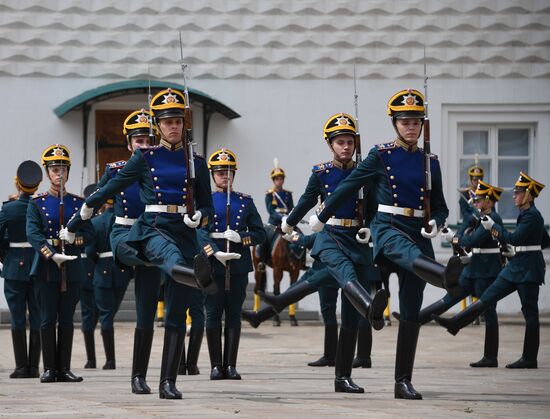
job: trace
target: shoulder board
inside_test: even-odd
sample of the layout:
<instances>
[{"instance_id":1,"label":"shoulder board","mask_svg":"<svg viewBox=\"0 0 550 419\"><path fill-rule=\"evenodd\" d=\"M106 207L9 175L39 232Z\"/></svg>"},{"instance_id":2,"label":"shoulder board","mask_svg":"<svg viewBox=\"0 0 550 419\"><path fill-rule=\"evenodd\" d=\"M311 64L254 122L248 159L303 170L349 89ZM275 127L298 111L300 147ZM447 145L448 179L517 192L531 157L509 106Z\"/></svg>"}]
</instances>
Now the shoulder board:
<instances>
[{"instance_id":1,"label":"shoulder board","mask_svg":"<svg viewBox=\"0 0 550 419\"><path fill-rule=\"evenodd\" d=\"M119 161L110 163L107 163L107 167L110 169L117 169L125 166L127 162L124 160Z\"/></svg>"},{"instance_id":2,"label":"shoulder board","mask_svg":"<svg viewBox=\"0 0 550 419\"><path fill-rule=\"evenodd\" d=\"M326 163L321 163L313 166L312 171L314 172L318 172L323 171L326 169L332 168L333 167L333 163L331 162L324 162Z\"/></svg>"},{"instance_id":3,"label":"shoulder board","mask_svg":"<svg viewBox=\"0 0 550 419\"><path fill-rule=\"evenodd\" d=\"M393 149L397 147L397 146L394 141L389 143L378 144L374 147L376 147L378 151L383 151Z\"/></svg>"},{"instance_id":4,"label":"shoulder board","mask_svg":"<svg viewBox=\"0 0 550 419\"><path fill-rule=\"evenodd\" d=\"M235 191L234 190L234 194L239 195L237 196L241 196L245 198L251 198L251 195L246 194L241 192Z\"/></svg>"},{"instance_id":5,"label":"shoulder board","mask_svg":"<svg viewBox=\"0 0 550 419\"><path fill-rule=\"evenodd\" d=\"M273 189L268 189L265 193L266 195L271 194L273 193Z\"/></svg>"},{"instance_id":6,"label":"shoulder board","mask_svg":"<svg viewBox=\"0 0 550 419\"><path fill-rule=\"evenodd\" d=\"M37 200L36 199L44 197L48 195L48 193L46 192L42 192L44 193L40 193L33 196L33 199Z\"/></svg>"}]
</instances>

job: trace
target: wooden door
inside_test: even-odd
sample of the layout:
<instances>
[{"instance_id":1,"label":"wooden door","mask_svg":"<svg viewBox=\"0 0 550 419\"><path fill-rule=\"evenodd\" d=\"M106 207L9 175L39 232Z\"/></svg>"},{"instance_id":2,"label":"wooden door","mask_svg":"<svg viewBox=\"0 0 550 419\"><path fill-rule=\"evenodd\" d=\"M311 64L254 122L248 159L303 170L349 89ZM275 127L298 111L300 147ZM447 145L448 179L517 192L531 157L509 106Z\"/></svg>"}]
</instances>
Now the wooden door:
<instances>
[{"instance_id":1,"label":"wooden door","mask_svg":"<svg viewBox=\"0 0 550 419\"><path fill-rule=\"evenodd\" d=\"M96 173L98 172L98 181L103 174L107 163L114 162L121 160L128 160L131 155L127 148L127 143L125 135L123 133L123 124L126 117L134 110L97 110L95 115L96 127L95 126L97 148L96 159Z\"/></svg>"}]
</instances>

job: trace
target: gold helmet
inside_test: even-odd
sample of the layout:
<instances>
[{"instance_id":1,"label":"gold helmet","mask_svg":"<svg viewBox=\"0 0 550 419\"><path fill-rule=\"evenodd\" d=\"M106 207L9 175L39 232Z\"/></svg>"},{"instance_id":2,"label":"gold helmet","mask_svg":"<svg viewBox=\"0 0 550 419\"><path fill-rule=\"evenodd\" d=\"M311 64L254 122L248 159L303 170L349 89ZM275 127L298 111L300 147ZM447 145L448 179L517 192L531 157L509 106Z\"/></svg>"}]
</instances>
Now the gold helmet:
<instances>
[{"instance_id":1,"label":"gold helmet","mask_svg":"<svg viewBox=\"0 0 550 419\"><path fill-rule=\"evenodd\" d=\"M123 133L126 137L129 142L130 138L135 135L149 135L150 131L150 120L149 122L150 113L142 108L141 110L137 110L131 113L125 120L123 126ZM159 132L157 128L153 123L153 132L155 136Z\"/></svg>"},{"instance_id":2,"label":"gold helmet","mask_svg":"<svg viewBox=\"0 0 550 419\"><path fill-rule=\"evenodd\" d=\"M329 143L335 137L339 135L345 134L356 135L356 129L355 118L349 114L343 113L338 113L331 116L326 122L323 128L324 139Z\"/></svg>"},{"instance_id":3,"label":"gold helmet","mask_svg":"<svg viewBox=\"0 0 550 419\"><path fill-rule=\"evenodd\" d=\"M274 158L273 163L274 161L274 168L271 170L270 177L272 180L277 177L282 176L284 179L286 176L285 171L281 168L279 166L279 162L277 158Z\"/></svg>"},{"instance_id":4,"label":"gold helmet","mask_svg":"<svg viewBox=\"0 0 550 419\"><path fill-rule=\"evenodd\" d=\"M468 171L468 174L470 178L474 178L483 179L484 175L484 171L482 167L475 165L471 167L470 167Z\"/></svg>"},{"instance_id":5,"label":"gold helmet","mask_svg":"<svg viewBox=\"0 0 550 419\"><path fill-rule=\"evenodd\" d=\"M503 189L489 184L489 183L480 180L478 184L477 188L475 192L476 199L480 199L483 198L487 199L491 199L495 202L499 202Z\"/></svg>"},{"instance_id":6,"label":"gold helmet","mask_svg":"<svg viewBox=\"0 0 550 419\"><path fill-rule=\"evenodd\" d=\"M418 118L423 119L425 116L424 95L415 89L406 89L398 92L391 97L388 103L387 112L388 115L395 119L416 119Z\"/></svg>"},{"instance_id":7,"label":"gold helmet","mask_svg":"<svg viewBox=\"0 0 550 419\"><path fill-rule=\"evenodd\" d=\"M166 118L184 118L184 111L186 104L184 95L179 91L174 89L168 88L157 93L151 100L151 108L154 116L157 121Z\"/></svg>"},{"instance_id":8,"label":"gold helmet","mask_svg":"<svg viewBox=\"0 0 550 419\"><path fill-rule=\"evenodd\" d=\"M530 194L535 198L537 198L542 190L545 186L545 185L535 180L524 172L520 172L519 178L516 182L514 187L514 191L525 191Z\"/></svg>"},{"instance_id":9,"label":"gold helmet","mask_svg":"<svg viewBox=\"0 0 550 419\"><path fill-rule=\"evenodd\" d=\"M226 170L230 170L234 171L237 170L237 162L236 155L230 150L225 148L221 148L210 155L208 162L208 167L212 172L217 171Z\"/></svg>"},{"instance_id":10,"label":"gold helmet","mask_svg":"<svg viewBox=\"0 0 550 419\"><path fill-rule=\"evenodd\" d=\"M67 147L63 145L59 144L54 144L45 149L42 155L41 161L43 166L47 167L57 165L62 165L70 167L71 163L70 158L69 151Z\"/></svg>"},{"instance_id":11,"label":"gold helmet","mask_svg":"<svg viewBox=\"0 0 550 419\"><path fill-rule=\"evenodd\" d=\"M27 160L20 164L17 170L17 174L15 180L17 188L22 192L30 194L34 193L37 189L43 178L42 171L37 163L31 160Z\"/></svg>"}]
</instances>

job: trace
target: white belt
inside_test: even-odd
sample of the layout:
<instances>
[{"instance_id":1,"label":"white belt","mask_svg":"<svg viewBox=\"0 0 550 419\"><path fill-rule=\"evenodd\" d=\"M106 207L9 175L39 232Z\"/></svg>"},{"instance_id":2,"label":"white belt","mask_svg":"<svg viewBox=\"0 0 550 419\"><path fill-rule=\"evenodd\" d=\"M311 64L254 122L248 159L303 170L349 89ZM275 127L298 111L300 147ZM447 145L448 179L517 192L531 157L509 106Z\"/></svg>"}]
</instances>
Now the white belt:
<instances>
[{"instance_id":1,"label":"white belt","mask_svg":"<svg viewBox=\"0 0 550 419\"><path fill-rule=\"evenodd\" d=\"M368 242L369 247L372 248L374 247L374 245L372 241L370 242Z\"/></svg>"},{"instance_id":2,"label":"white belt","mask_svg":"<svg viewBox=\"0 0 550 419\"><path fill-rule=\"evenodd\" d=\"M392 214L396 215L400 215L410 217L419 217L419 218L424 216L424 210L419 210L411 208L398 207L380 204L378 206L378 211Z\"/></svg>"},{"instance_id":3,"label":"white belt","mask_svg":"<svg viewBox=\"0 0 550 419\"><path fill-rule=\"evenodd\" d=\"M498 254L500 253L500 249L498 248L473 248L471 249L473 254Z\"/></svg>"},{"instance_id":4,"label":"white belt","mask_svg":"<svg viewBox=\"0 0 550 419\"><path fill-rule=\"evenodd\" d=\"M115 219L115 224L130 226L134 224L136 221L136 219L134 218L126 218L118 216L116 216Z\"/></svg>"},{"instance_id":5,"label":"white belt","mask_svg":"<svg viewBox=\"0 0 550 419\"><path fill-rule=\"evenodd\" d=\"M540 251L542 250L542 249L541 245L532 245L530 246L514 246L514 249L516 253L521 252Z\"/></svg>"},{"instance_id":6,"label":"white belt","mask_svg":"<svg viewBox=\"0 0 550 419\"><path fill-rule=\"evenodd\" d=\"M145 208L145 212L154 212L161 213L178 214L176 213L182 214L186 214L187 212L186 207L177 205L146 205Z\"/></svg>"},{"instance_id":7,"label":"white belt","mask_svg":"<svg viewBox=\"0 0 550 419\"><path fill-rule=\"evenodd\" d=\"M287 213L287 210L283 208L278 208L274 210L278 213L285 214Z\"/></svg>"},{"instance_id":8,"label":"white belt","mask_svg":"<svg viewBox=\"0 0 550 419\"><path fill-rule=\"evenodd\" d=\"M58 239L47 239L48 244L52 245L53 246L58 246L60 242L60 240Z\"/></svg>"},{"instance_id":9,"label":"white belt","mask_svg":"<svg viewBox=\"0 0 550 419\"><path fill-rule=\"evenodd\" d=\"M85 253L81 253L80 256L82 259L85 258L87 258L87 254Z\"/></svg>"},{"instance_id":10,"label":"white belt","mask_svg":"<svg viewBox=\"0 0 550 419\"><path fill-rule=\"evenodd\" d=\"M211 238L218 239L223 239L225 238L224 235L226 233L222 232L213 232L209 233L209 235Z\"/></svg>"},{"instance_id":11,"label":"white belt","mask_svg":"<svg viewBox=\"0 0 550 419\"><path fill-rule=\"evenodd\" d=\"M30 243L26 242L10 242L9 245L10 248L31 248L32 246Z\"/></svg>"},{"instance_id":12,"label":"white belt","mask_svg":"<svg viewBox=\"0 0 550 419\"><path fill-rule=\"evenodd\" d=\"M354 219L345 219L331 218L327 220L326 224L335 226L350 227L357 227L359 224L358 220Z\"/></svg>"},{"instance_id":13,"label":"white belt","mask_svg":"<svg viewBox=\"0 0 550 419\"><path fill-rule=\"evenodd\" d=\"M104 258L113 257L113 252L111 251L107 251L109 252L102 252L98 254L99 258Z\"/></svg>"}]
</instances>

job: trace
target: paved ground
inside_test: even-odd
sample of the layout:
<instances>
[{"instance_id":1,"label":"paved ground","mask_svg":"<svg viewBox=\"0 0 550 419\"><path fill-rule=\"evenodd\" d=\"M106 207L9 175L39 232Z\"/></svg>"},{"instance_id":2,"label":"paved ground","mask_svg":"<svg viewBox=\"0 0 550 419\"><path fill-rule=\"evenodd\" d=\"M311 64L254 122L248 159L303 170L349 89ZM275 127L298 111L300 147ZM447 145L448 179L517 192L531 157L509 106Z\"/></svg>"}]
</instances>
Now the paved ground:
<instances>
[{"instance_id":1,"label":"paved ground","mask_svg":"<svg viewBox=\"0 0 550 419\"><path fill-rule=\"evenodd\" d=\"M118 369L114 371L84 370L84 349L81 335L76 332L73 359L73 371L84 376L84 382L73 384L66 383L40 384L37 379L15 380L7 378L13 367L13 359L9 329L0 329L0 417L49 417L62 418L76 415L80 418L97 417L213 417L257 418L336 417L461 417L550 417L550 324L546 321L541 330L541 346L538 370L506 370L503 365L517 359L521 352L524 326L517 322L507 322L501 328L500 368L480 370L469 368L468 363L479 359L482 351L483 327L470 326L454 338L435 325L424 326L421 331L414 378L415 387L424 394L424 401L402 401L393 399L393 374L395 343L397 328L396 324L374 334L373 369L354 370L354 380L367 389L364 395L345 395L333 392L333 368L310 368L305 363L319 356L322 346L322 325L303 322L297 329L286 324L277 329L268 324L257 329L244 327L238 368L243 377L242 382L210 381L206 343L202 348L199 364L202 374L195 377L183 376L178 379L178 388L184 392L184 401L160 401L157 394L138 396L131 394L129 384L133 327L129 324L119 324L116 332L117 340ZM157 386L160 369L162 329L157 329L148 380L152 388ZM100 337L97 333L98 364L102 365L103 359Z\"/></svg>"}]
</instances>

